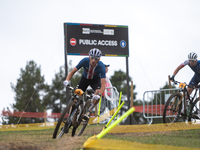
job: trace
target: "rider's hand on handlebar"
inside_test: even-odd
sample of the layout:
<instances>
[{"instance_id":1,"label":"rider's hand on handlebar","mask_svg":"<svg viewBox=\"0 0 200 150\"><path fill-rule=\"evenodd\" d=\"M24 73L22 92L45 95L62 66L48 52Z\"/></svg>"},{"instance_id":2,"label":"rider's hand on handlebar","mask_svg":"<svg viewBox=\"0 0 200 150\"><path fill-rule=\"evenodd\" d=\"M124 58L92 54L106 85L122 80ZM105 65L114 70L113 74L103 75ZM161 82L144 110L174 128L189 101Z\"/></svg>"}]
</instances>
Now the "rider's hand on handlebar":
<instances>
[{"instance_id":1,"label":"rider's hand on handlebar","mask_svg":"<svg viewBox=\"0 0 200 150\"><path fill-rule=\"evenodd\" d=\"M93 95L93 98L91 99L95 100L99 100L100 99L100 95Z\"/></svg>"},{"instance_id":2,"label":"rider's hand on handlebar","mask_svg":"<svg viewBox=\"0 0 200 150\"><path fill-rule=\"evenodd\" d=\"M173 74L171 78L170 76L170 80L174 82L174 80L175 76Z\"/></svg>"},{"instance_id":3,"label":"rider's hand on handlebar","mask_svg":"<svg viewBox=\"0 0 200 150\"><path fill-rule=\"evenodd\" d=\"M70 81L66 80L62 83L66 86L68 86L69 82Z\"/></svg>"}]
</instances>

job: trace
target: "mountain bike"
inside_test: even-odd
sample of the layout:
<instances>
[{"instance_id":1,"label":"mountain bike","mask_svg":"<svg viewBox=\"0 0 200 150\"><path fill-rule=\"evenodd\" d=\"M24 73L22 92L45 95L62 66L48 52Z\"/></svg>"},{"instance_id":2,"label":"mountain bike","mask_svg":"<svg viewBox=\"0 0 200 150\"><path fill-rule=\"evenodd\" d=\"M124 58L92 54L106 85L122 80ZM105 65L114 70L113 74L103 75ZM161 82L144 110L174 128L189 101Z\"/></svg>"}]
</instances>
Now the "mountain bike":
<instances>
[{"instance_id":1,"label":"mountain bike","mask_svg":"<svg viewBox=\"0 0 200 150\"><path fill-rule=\"evenodd\" d=\"M177 82L179 81L174 81L175 84L179 84L179 88L180 88L178 92L171 94L171 95L168 99L165 105L163 113L163 122L166 123L183 122L188 122L193 121L191 122L196 122L196 120L200 120L199 116L198 118L199 108L199 104L200 98L198 97L197 99L196 97L198 90L200 93L200 85L194 87L185 83ZM190 96L187 90L187 87L193 88L194 90L194 94L190 94L194 96ZM186 98L187 96L187 100Z\"/></svg>"},{"instance_id":2,"label":"mountain bike","mask_svg":"<svg viewBox=\"0 0 200 150\"><path fill-rule=\"evenodd\" d=\"M92 89L87 89L85 93L80 89L75 88L69 85L68 86L68 87L72 94L72 97L67 106L64 110L60 117L54 130L53 136L54 140L56 138L61 138L64 134L69 133L69 129L73 128L72 129L72 133L71 136L75 136L76 130L79 126L82 126L80 130L77 135L78 136L80 136L84 131L88 123L89 119L85 119L84 116L84 115L87 111L91 105L91 100L94 93L94 90Z\"/></svg>"}]
</instances>

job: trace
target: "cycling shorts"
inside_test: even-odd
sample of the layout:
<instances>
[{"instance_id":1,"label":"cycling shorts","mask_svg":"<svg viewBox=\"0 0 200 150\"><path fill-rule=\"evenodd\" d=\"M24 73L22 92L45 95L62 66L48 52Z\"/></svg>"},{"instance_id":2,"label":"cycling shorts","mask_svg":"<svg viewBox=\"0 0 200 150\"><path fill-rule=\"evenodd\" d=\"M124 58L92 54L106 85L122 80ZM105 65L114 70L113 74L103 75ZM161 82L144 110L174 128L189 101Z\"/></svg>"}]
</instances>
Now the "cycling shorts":
<instances>
[{"instance_id":1,"label":"cycling shorts","mask_svg":"<svg viewBox=\"0 0 200 150\"><path fill-rule=\"evenodd\" d=\"M200 75L196 74L194 74L194 75L189 83L189 85L197 86L198 84L199 82L200 84Z\"/></svg>"},{"instance_id":2,"label":"cycling shorts","mask_svg":"<svg viewBox=\"0 0 200 150\"><path fill-rule=\"evenodd\" d=\"M100 89L101 87L101 78L99 77L93 79L89 79L85 78L82 74L81 81L80 79L78 86L77 84L77 88L81 89L85 92L88 86L90 85L95 92L96 89Z\"/></svg>"}]
</instances>

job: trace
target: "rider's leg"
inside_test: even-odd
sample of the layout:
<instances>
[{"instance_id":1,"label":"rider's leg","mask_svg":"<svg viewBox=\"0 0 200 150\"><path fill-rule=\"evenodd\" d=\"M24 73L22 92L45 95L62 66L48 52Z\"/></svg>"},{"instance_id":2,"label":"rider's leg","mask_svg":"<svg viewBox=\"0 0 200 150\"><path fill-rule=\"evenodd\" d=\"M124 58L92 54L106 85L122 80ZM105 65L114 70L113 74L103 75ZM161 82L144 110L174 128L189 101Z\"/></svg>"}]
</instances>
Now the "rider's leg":
<instances>
[{"instance_id":1,"label":"rider's leg","mask_svg":"<svg viewBox=\"0 0 200 150\"><path fill-rule=\"evenodd\" d=\"M200 83L200 76L196 74L194 74L194 75L189 83L189 85L196 86ZM191 94L193 90L192 88L189 89L188 87L188 91L190 95ZM200 114L200 102L199 105L199 110L198 114ZM200 96L200 91L199 93L199 98Z\"/></svg>"},{"instance_id":2,"label":"rider's leg","mask_svg":"<svg viewBox=\"0 0 200 150\"><path fill-rule=\"evenodd\" d=\"M101 85L101 81L100 77L98 78L96 78L87 82L90 82L88 83L92 88L95 92L94 94L97 95L100 91ZM90 116L93 108L98 104L99 100L94 100L93 98L92 103L87 113L85 115L87 119L88 117L88 120Z\"/></svg>"},{"instance_id":3,"label":"rider's leg","mask_svg":"<svg viewBox=\"0 0 200 150\"><path fill-rule=\"evenodd\" d=\"M194 75L191 80L190 79L189 85L193 87L194 86L198 85L198 81L199 82L196 74L194 74ZM193 90L193 88L188 88L190 87L187 88L189 94L190 96Z\"/></svg>"},{"instance_id":4,"label":"rider's leg","mask_svg":"<svg viewBox=\"0 0 200 150\"><path fill-rule=\"evenodd\" d=\"M92 100L92 102L90 108L88 110L91 112L94 107L98 104L99 100Z\"/></svg>"},{"instance_id":5,"label":"rider's leg","mask_svg":"<svg viewBox=\"0 0 200 150\"><path fill-rule=\"evenodd\" d=\"M89 119L92 112L92 109L98 104L99 100L94 100L93 98L90 108L89 107L88 112L86 112L85 117ZM99 89L97 89L94 94L98 94L99 93Z\"/></svg>"}]
</instances>

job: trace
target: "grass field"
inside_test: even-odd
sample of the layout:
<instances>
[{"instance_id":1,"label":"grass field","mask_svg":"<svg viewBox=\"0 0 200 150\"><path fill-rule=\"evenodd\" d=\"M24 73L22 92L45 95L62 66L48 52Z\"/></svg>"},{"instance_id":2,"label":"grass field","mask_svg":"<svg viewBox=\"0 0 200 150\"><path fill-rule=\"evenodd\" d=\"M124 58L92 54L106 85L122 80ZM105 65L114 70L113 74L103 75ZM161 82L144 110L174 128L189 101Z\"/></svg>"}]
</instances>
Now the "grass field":
<instances>
[{"instance_id":1,"label":"grass field","mask_svg":"<svg viewBox=\"0 0 200 150\"><path fill-rule=\"evenodd\" d=\"M6 149L11 150L48 150L58 150L56 149L63 150L70 150L70 149L74 150L82 148L84 142L90 137L99 134L103 127L102 125L96 126L98 125L92 125L88 126L82 136L78 137L71 137L69 133L65 135L60 139L52 139L53 129L35 130L13 131L0 131L0 150ZM105 139L113 139L130 141L149 144L158 144L167 145L180 146L187 147L200 148L200 129L193 129L191 130L170 131L154 132L127 133L126 134L122 133L118 134L110 133L103 137Z\"/></svg>"}]
</instances>

